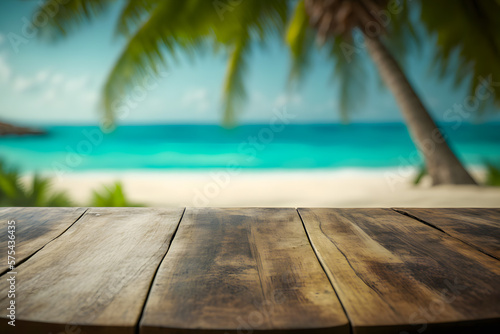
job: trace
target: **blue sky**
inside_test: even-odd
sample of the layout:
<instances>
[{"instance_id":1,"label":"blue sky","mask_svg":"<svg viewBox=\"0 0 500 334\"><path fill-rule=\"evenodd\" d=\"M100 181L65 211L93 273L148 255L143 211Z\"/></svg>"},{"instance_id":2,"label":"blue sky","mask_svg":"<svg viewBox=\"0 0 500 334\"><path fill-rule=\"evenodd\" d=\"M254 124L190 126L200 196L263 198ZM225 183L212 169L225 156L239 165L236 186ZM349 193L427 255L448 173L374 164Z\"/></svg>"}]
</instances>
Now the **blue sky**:
<instances>
[{"instance_id":1,"label":"blue sky","mask_svg":"<svg viewBox=\"0 0 500 334\"><path fill-rule=\"evenodd\" d=\"M23 35L23 27L38 6L38 1L20 1L2 0L0 4L0 119L14 122L30 124L96 124L99 119L98 105L101 88L108 73L125 42L112 36L119 7L115 7L105 15L74 33L68 38L52 44L35 37ZM255 49L251 58L247 79L248 101L238 118L240 123L253 123L266 122L272 115L272 110L283 105L296 116L294 121L308 123L339 122L341 118L337 109L339 80L332 79L332 62L317 56L300 90L292 94L286 94L286 80L289 68L289 52L277 41L265 49ZM169 75L135 107L121 123L219 123L221 118L221 88L225 70L225 57L205 55L192 62L184 61L168 70ZM407 63L406 70L409 77L435 117L441 120L444 113L456 103L462 103L467 96L466 87L454 88L450 78L440 79L429 70L432 59L433 43L430 38L421 53L413 53ZM396 122L401 120L397 106L389 92L381 88L373 64L367 59L365 64L369 67L368 92L359 96L365 103L351 113L351 122ZM11 43L14 35L27 37L17 48Z\"/></svg>"}]
</instances>

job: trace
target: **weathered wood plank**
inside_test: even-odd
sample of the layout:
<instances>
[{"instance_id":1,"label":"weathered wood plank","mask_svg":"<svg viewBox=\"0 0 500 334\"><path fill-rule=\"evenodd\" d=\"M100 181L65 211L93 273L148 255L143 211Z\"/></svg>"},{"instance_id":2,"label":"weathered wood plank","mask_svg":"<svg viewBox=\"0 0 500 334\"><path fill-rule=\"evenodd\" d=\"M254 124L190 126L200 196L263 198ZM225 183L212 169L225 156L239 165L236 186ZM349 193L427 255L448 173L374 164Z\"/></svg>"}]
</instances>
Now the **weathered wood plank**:
<instances>
[{"instance_id":1,"label":"weathered wood plank","mask_svg":"<svg viewBox=\"0 0 500 334\"><path fill-rule=\"evenodd\" d=\"M9 221L15 220L15 255L16 263L20 263L65 231L68 228L87 210L83 208L0 208L0 256L7 257L8 238L7 227ZM0 266L0 275L8 270L7 262L5 259Z\"/></svg>"},{"instance_id":2,"label":"weathered wood plank","mask_svg":"<svg viewBox=\"0 0 500 334\"><path fill-rule=\"evenodd\" d=\"M186 333L202 329L210 333L246 333L250 331L263 331L286 330L309 333L349 333L348 322L336 296L310 245L296 210L288 209L187 209L171 247L160 267L146 305L140 327L140 333Z\"/></svg>"},{"instance_id":3,"label":"weathered wood plank","mask_svg":"<svg viewBox=\"0 0 500 334\"><path fill-rule=\"evenodd\" d=\"M411 333L471 333L497 333L500 328L500 262L453 238L427 225L388 209L298 209L314 248L334 286L351 322L354 333L400 333L404 331Z\"/></svg>"},{"instance_id":4,"label":"weathered wood plank","mask_svg":"<svg viewBox=\"0 0 500 334\"><path fill-rule=\"evenodd\" d=\"M50 243L19 267L16 279L18 293L16 297L17 313L16 328L9 327L5 318L0 319L0 333L56 333L67 331L69 326L76 326L85 333L134 333L153 278L158 266L166 252L183 211L182 209L118 208L96 208L88 210L83 217L62 235ZM0 308L5 310L8 302L6 294L0 294ZM7 291L7 282L4 277L0 282L0 291ZM77 329L72 328L71 332L75 333Z\"/></svg>"},{"instance_id":5,"label":"weathered wood plank","mask_svg":"<svg viewBox=\"0 0 500 334\"><path fill-rule=\"evenodd\" d=\"M398 208L397 211L408 214L426 222L442 230L448 234L473 246L488 254L500 259L500 209L489 209L483 208L479 209L467 208L441 208L437 209L411 208Z\"/></svg>"}]
</instances>

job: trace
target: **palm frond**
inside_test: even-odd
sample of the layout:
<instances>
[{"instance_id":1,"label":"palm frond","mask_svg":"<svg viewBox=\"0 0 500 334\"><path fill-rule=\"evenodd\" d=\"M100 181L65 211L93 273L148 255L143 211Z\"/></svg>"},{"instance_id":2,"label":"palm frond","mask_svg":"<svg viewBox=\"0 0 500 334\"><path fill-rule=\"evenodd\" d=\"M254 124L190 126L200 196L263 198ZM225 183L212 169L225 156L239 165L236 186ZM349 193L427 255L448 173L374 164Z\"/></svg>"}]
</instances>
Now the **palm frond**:
<instances>
[{"instance_id":1,"label":"palm frond","mask_svg":"<svg viewBox=\"0 0 500 334\"><path fill-rule=\"evenodd\" d=\"M329 49L329 56L335 63L334 70L331 77L336 81L340 82L339 99L339 111L343 121L346 122L349 118L349 114L357 109L364 103L367 89L368 75L363 55L359 47L354 44L353 39L337 36L332 42L326 45ZM350 48L357 48L351 52Z\"/></svg>"},{"instance_id":2,"label":"palm frond","mask_svg":"<svg viewBox=\"0 0 500 334\"><path fill-rule=\"evenodd\" d=\"M147 76L160 74L160 68L167 69L171 61L177 59L178 53L192 57L207 49L216 52L223 51L228 52L230 60L224 86L224 120L230 121L236 111L236 104L245 98L243 80L245 64L245 55L254 43L262 43L271 34L282 31L288 16L288 2L280 0L258 0L239 2L229 2L225 5L228 9L223 18L217 8L215 2L203 0L166 1L156 0L128 0L123 6L117 23L116 34L127 37L128 41L119 58L110 72L103 90L102 105L104 112L104 124L113 124L119 110L123 107L122 102L128 93L142 83ZM101 14L112 4L115 0L73 0L59 7L56 14L44 30L45 34L55 37L65 36L73 29ZM46 0L40 10L47 10L52 5L52 1Z\"/></svg>"},{"instance_id":3,"label":"palm frond","mask_svg":"<svg viewBox=\"0 0 500 334\"><path fill-rule=\"evenodd\" d=\"M179 48L188 53L201 46L202 36L208 34L208 30L204 31L198 30L195 23L189 25L189 4L194 1L165 1L156 7L147 20L130 39L121 54L111 71L105 84L103 95L103 109L105 113L105 122L114 123L116 115L126 93L138 85L149 75L157 75L160 71L160 65L163 65L165 70L169 68L164 53L168 52L171 57L175 58Z\"/></svg>"},{"instance_id":4,"label":"palm frond","mask_svg":"<svg viewBox=\"0 0 500 334\"><path fill-rule=\"evenodd\" d=\"M243 83L243 77L245 66L245 56L248 52L252 42L263 40L266 35L279 31L285 24L287 15L287 7L284 2L275 0L256 0L250 3L246 2L240 3L223 19L219 16L211 2L203 0L187 0L183 1L163 1L150 10L149 16L130 39L110 74L105 85L103 100L106 122L113 123L123 96L135 86L140 84L146 76L159 73L159 63L167 70L169 58L176 59L178 51L191 57L207 49L218 52L221 47L229 52L230 61L226 75L223 93L224 119L226 124L230 124L234 118L238 102L245 98L245 91Z\"/></svg>"},{"instance_id":5,"label":"palm frond","mask_svg":"<svg viewBox=\"0 0 500 334\"><path fill-rule=\"evenodd\" d=\"M437 37L437 49L435 56L436 63L442 70L438 72L443 76L450 73L454 76L456 85L460 85L465 82L469 82L469 92L471 96L475 96L476 90L482 87L494 93L494 102L500 106L500 93L497 87L492 86L491 82L500 82L500 33L500 1L494 1L443 0L441 1L421 1L421 19L429 32ZM481 101L479 111L484 112L488 101ZM455 55L459 56L457 65L452 60ZM488 78L492 79L488 85ZM442 15L445 11L448 15Z\"/></svg>"},{"instance_id":6,"label":"palm frond","mask_svg":"<svg viewBox=\"0 0 500 334\"><path fill-rule=\"evenodd\" d=\"M223 103L224 107L223 116L223 124L226 126L233 126L235 122L235 115L241 105L241 103L246 97L246 90L244 84L244 76L247 66L247 55L249 51L249 46L248 44L249 40L248 36L242 35L232 50L228 64L223 90Z\"/></svg>"},{"instance_id":7,"label":"palm frond","mask_svg":"<svg viewBox=\"0 0 500 334\"><path fill-rule=\"evenodd\" d=\"M389 8L385 11L388 15L387 38L384 39L384 42L401 65L403 65L406 59L407 54L410 49L418 51L422 42L422 37L418 29L419 25L417 13L416 13L419 9L417 5L410 0L402 0L395 3L398 4L397 10L388 9L393 7L394 3L389 3ZM416 48L412 49L413 45Z\"/></svg>"},{"instance_id":8,"label":"palm frond","mask_svg":"<svg viewBox=\"0 0 500 334\"><path fill-rule=\"evenodd\" d=\"M120 14L117 25L116 30L116 35L122 35L127 37L140 26L157 5L163 1L160 0L128 0L127 4L123 8Z\"/></svg>"},{"instance_id":9,"label":"palm frond","mask_svg":"<svg viewBox=\"0 0 500 334\"><path fill-rule=\"evenodd\" d=\"M289 86L300 81L309 65L314 42L314 35L309 25L309 19L305 9L305 5L304 0L301 0L297 5L288 26L286 37L286 42L290 51L292 62L291 68L289 74L289 78L288 82Z\"/></svg>"},{"instance_id":10,"label":"palm frond","mask_svg":"<svg viewBox=\"0 0 500 334\"><path fill-rule=\"evenodd\" d=\"M223 90L223 124L226 126L233 126L235 122L235 117L247 95L244 83L247 64L247 57L251 50L252 44L261 42L267 39L268 35L278 34L284 29L287 18L287 8L283 1L271 1L259 0L257 1L242 3L234 9L227 21L223 24L217 24L214 30L217 41L223 43L229 47L229 58Z\"/></svg>"},{"instance_id":11,"label":"palm frond","mask_svg":"<svg viewBox=\"0 0 500 334\"><path fill-rule=\"evenodd\" d=\"M50 0L45 0L36 12L43 13L55 13L51 15L48 15L49 19L48 24L44 25L41 29L42 36L52 40L56 40L60 37L64 37L69 34L72 30L78 28L83 24L89 22L97 16L105 12L108 8L116 0L74 0L68 1L64 4L60 4L56 1ZM32 16L37 18L37 15Z\"/></svg>"}]
</instances>

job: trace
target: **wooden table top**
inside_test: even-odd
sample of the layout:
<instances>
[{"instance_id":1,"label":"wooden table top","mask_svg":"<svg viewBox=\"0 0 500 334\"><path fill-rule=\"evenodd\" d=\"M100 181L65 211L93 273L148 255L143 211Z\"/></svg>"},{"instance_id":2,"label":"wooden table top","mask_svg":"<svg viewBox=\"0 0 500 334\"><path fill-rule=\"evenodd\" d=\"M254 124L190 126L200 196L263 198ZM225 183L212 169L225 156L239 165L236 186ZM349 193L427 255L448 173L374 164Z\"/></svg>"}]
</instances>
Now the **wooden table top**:
<instances>
[{"instance_id":1,"label":"wooden table top","mask_svg":"<svg viewBox=\"0 0 500 334\"><path fill-rule=\"evenodd\" d=\"M1 208L0 213L0 253L2 258L0 288L0 333L69 333L307 333L500 333L500 209L367 209L209 208L165 209L141 208ZM13 269L6 260L15 262Z\"/></svg>"}]
</instances>

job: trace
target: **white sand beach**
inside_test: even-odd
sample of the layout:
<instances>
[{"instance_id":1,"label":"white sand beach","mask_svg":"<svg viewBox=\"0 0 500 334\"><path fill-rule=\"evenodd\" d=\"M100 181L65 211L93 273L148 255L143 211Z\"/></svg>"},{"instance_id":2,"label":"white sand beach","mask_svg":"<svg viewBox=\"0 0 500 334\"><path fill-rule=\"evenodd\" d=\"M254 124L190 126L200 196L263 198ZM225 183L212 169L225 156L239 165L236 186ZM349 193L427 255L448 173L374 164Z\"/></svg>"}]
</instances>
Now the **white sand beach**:
<instances>
[{"instance_id":1,"label":"white sand beach","mask_svg":"<svg viewBox=\"0 0 500 334\"><path fill-rule=\"evenodd\" d=\"M119 180L123 185L129 200L150 206L169 207L202 206L232 207L239 206L280 207L500 207L500 187L450 186L429 187L427 180L417 187L410 184L415 174L414 170L383 169L379 170L355 169L341 169L339 170L301 170L245 171L231 172L226 170L160 171L95 172L69 173L55 179L54 188L67 190L76 203L83 206L89 201L92 191ZM472 171L477 180L484 178L484 174L480 169Z\"/></svg>"}]
</instances>

